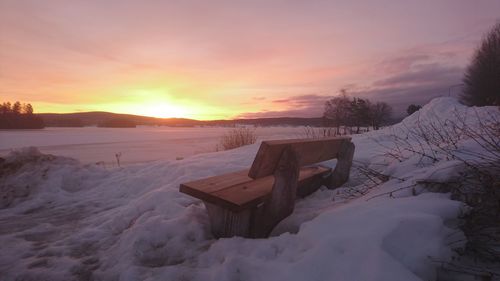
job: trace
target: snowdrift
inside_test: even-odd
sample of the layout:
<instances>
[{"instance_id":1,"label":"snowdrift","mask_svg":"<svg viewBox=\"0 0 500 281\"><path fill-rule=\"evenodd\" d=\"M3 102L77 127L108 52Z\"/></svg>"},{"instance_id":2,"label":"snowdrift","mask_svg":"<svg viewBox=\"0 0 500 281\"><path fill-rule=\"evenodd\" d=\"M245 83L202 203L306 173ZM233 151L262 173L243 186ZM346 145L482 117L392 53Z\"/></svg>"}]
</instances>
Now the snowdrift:
<instances>
[{"instance_id":1,"label":"snowdrift","mask_svg":"<svg viewBox=\"0 0 500 281\"><path fill-rule=\"evenodd\" d=\"M384 155L394 138L401 131L414 128L423 121L454 119L457 111L464 115L499 114L494 108L467 109L448 97L434 100L418 112L390 128L353 137L356 147L355 162L362 167L374 167L395 177L375 187L366 184L354 168L349 183L343 188L335 190L321 189L307 198L297 201L295 213L280 224L269 239L251 239L235 238L214 240L210 233L207 215L202 202L178 192L178 186L182 182L248 168L258 148L257 144L229 151L197 155L178 161L161 161L109 170L97 165L83 165L72 159L43 155L33 148L12 153L1 165L0 186L3 199L0 209L0 275L3 280L289 280L433 280L436 275L437 261L448 260L452 253L448 243L461 235L457 229L449 227L464 207L460 202L450 200L448 194L416 192L403 188L422 178L439 175L443 178L454 176L450 170L437 168L450 164L444 160L437 163L420 163L410 156L400 162ZM392 194L387 193L398 189L402 191ZM471 145L464 139L463 146Z\"/></svg>"}]
</instances>

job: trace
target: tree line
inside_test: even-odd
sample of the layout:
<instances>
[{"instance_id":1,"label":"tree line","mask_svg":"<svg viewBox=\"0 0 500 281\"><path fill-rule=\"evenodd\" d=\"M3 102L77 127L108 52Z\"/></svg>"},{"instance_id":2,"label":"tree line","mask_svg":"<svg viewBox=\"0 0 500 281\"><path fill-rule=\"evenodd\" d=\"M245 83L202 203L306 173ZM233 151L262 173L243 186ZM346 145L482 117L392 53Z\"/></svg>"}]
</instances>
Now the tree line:
<instances>
[{"instance_id":1,"label":"tree line","mask_svg":"<svg viewBox=\"0 0 500 281\"><path fill-rule=\"evenodd\" d=\"M360 133L360 129L363 127L377 130L382 126L388 123L392 117L392 110L391 106L384 102L373 102L367 99L356 97L348 98L346 90L341 90L341 94L326 101L323 117L327 126L335 128L335 135L344 134ZM342 128L344 132L340 132Z\"/></svg>"},{"instance_id":2,"label":"tree line","mask_svg":"<svg viewBox=\"0 0 500 281\"><path fill-rule=\"evenodd\" d=\"M44 128L44 123L42 119L34 114L34 110L33 106L29 103L25 103L21 104L18 100L12 104L9 102L4 102L0 104L0 129L39 129Z\"/></svg>"}]
</instances>

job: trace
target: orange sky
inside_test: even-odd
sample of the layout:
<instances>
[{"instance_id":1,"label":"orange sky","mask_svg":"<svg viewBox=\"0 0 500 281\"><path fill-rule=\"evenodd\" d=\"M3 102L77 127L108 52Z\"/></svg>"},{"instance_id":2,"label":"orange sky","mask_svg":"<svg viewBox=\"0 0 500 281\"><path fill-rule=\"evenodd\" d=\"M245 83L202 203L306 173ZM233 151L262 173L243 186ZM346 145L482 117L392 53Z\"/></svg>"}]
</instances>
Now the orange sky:
<instances>
[{"instance_id":1,"label":"orange sky","mask_svg":"<svg viewBox=\"0 0 500 281\"><path fill-rule=\"evenodd\" d=\"M419 102L447 91L448 86L459 83L464 68L481 36L498 18L500 1L374 1L360 5L349 1L153 1L72 1L58 0L48 1L0 0L0 101L32 102L37 112L105 111L163 117L183 117L201 119L278 116L321 116L323 101L343 87L356 94L385 101L401 108L411 102Z\"/></svg>"}]
</instances>

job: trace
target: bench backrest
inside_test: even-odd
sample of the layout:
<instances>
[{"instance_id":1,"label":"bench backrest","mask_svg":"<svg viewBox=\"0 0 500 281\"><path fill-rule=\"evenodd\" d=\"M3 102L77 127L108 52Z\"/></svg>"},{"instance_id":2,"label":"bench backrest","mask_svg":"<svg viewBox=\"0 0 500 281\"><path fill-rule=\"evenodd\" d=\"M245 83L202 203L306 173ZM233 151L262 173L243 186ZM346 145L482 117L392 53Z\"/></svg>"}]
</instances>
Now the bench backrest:
<instances>
[{"instance_id":1,"label":"bench backrest","mask_svg":"<svg viewBox=\"0 0 500 281\"><path fill-rule=\"evenodd\" d=\"M275 170L284 149L289 146L296 152L298 157L300 166L304 166L332 159L337 158L343 142L350 142L351 138L349 137L336 137L332 138L312 139L299 139L281 140L263 141L260 146L249 172L248 176L254 179L268 176L273 174Z\"/></svg>"}]
</instances>

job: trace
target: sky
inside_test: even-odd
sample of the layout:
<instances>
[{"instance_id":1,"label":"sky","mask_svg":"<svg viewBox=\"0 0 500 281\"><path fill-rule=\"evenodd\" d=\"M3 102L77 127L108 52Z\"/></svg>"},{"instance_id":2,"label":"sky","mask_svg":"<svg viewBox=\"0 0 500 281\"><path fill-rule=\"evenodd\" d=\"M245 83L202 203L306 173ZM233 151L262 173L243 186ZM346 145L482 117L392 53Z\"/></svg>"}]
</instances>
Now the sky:
<instances>
[{"instance_id":1,"label":"sky","mask_svg":"<svg viewBox=\"0 0 500 281\"><path fill-rule=\"evenodd\" d=\"M463 73L482 37L500 18L500 1L437 1L416 1L256 0L167 1L151 0L0 0L0 101L19 101L32 103L36 112L67 112L104 111L162 117L181 117L199 119L224 119L293 116L298 117L317 117L322 115L324 102L344 89L351 95L389 103L397 115L402 115L409 103L423 104L434 97L457 93Z\"/></svg>"}]
</instances>

